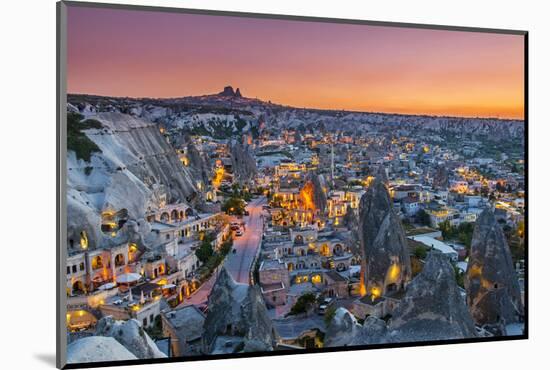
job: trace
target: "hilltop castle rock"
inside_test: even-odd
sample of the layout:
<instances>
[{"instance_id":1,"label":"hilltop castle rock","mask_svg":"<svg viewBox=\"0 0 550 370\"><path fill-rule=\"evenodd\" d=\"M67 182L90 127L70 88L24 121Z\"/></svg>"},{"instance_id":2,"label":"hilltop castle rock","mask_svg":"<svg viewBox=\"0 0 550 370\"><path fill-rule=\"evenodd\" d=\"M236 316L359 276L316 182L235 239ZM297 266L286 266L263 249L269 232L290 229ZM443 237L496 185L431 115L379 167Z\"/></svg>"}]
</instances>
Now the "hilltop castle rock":
<instances>
[{"instance_id":1,"label":"hilltop castle rock","mask_svg":"<svg viewBox=\"0 0 550 370\"><path fill-rule=\"evenodd\" d=\"M467 302L475 322L479 325L487 324L492 325L504 325L521 321L524 314L520 288L512 260L510 251L504 234L491 209L486 209L479 216L474 230L471 247L471 251L465 279L465 286L467 293Z\"/></svg>"},{"instance_id":2,"label":"hilltop castle rock","mask_svg":"<svg viewBox=\"0 0 550 370\"><path fill-rule=\"evenodd\" d=\"M258 286L236 283L224 266L222 268L208 299L208 313L204 325L204 340L207 354L216 351L216 338L221 337L228 337L237 338L243 342L243 350L266 351L272 350L275 342L273 325L267 311L266 306Z\"/></svg>"},{"instance_id":3,"label":"hilltop castle rock","mask_svg":"<svg viewBox=\"0 0 550 370\"><path fill-rule=\"evenodd\" d=\"M234 97L241 98L242 96L239 88L238 87L235 91L232 86L227 86L225 87L224 87L223 91L218 94L219 96Z\"/></svg>"},{"instance_id":4,"label":"hilltop castle rock","mask_svg":"<svg viewBox=\"0 0 550 370\"><path fill-rule=\"evenodd\" d=\"M400 220L394 212L392 207L392 203L387 189L381 178L377 176L361 199L359 209L359 227L358 231L362 257L362 269L361 274L363 294L375 296L383 295L390 291L402 290L411 277L411 267L409 253L406 238Z\"/></svg>"}]
</instances>

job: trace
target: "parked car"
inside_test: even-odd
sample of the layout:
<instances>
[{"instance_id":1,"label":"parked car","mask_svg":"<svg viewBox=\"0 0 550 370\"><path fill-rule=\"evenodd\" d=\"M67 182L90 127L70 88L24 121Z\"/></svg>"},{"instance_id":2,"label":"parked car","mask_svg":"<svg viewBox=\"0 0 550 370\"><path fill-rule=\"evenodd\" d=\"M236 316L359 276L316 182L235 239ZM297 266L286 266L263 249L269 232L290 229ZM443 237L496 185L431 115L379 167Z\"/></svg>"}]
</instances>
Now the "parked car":
<instances>
[{"instance_id":1,"label":"parked car","mask_svg":"<svg viewBox=\"0 0 550 370\"><path fill-rule=\"evenodd\" d=\"M238 229L235 234L237 236L241 236L243 235L243 231L240 229Z\"/></svg>"},{"instance_id":2,"label":"parked car","mask_svg":"<svg viewBox=\"0 0 550 370\"><path fill-rule=\"evenodd\" d=\"M244 213L245 216L249 216L250 215L249 211L245 210Z\"/></svg>"}]
</instances>

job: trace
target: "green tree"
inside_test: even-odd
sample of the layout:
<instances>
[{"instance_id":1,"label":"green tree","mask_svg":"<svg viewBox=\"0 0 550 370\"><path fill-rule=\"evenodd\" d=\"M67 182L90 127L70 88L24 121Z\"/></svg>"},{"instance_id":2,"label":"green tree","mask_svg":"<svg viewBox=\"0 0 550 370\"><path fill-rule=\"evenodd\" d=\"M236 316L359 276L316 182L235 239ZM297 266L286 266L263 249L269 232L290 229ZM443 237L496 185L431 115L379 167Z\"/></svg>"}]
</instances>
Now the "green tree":
<instances>
[{"instance_id":1,"label":"green tree","mask_svg":"<svg viewBox=\"0 0 550 370\"><path fill-rule=\"evenodd\" d=\"M230 215L243 215L243 214L245 210L245 204L243 199L236 197L231 197L224 202L221 208L222 211L225 212Z\"/></svg>"},{"instance_id":2,"label":"green tree","mask_svg":"<svg viewBox=\"0 0 550 370\"><path fill-rule=\"evenodd\" d=\"M315 294L311 293L305 293L299 297L294 305L291 309L289 313L289 315L294 315L302 313L306 313L316 302L316 299Z\"/></svg>"},{"instance_id":3,"label":"green tree","mask_svg":"<svg viewBox=\"0 0 550 370\"><path fill-rule=\"evenodd\" d=\"M417 222L422 225L426 226L430 226L431 222L430 221L430 217L428 213L423 209L420 209L417 214L416 217L416 222Z\"/></svg>"},{"instance_id":4,"label":"green tree","mask_svg":"<svg viewBox=\"0 0 550 370\"><path fill-rule=\"evenodd\" d=\"M445 220L438 225L444 239L447 240L451 238L452 236L452 227L449 220Z\"/></svg>"},{"instance_id":5,"label":"green tree","mask_svg":"<svg viewBox=\"0 0 550 370\"><path fill-rule=\"evenodd\" d=\"M203 240L198 248L195 253L200 262L204 264L205 263L212 257L214 253L211 242L207 241L208 240Z\"/></svg>"},{"instance_id":6,"label":"green tree","mask_svg":"<svg viewBox=\"0 0 550 370\"><path fill-rule=\"evenodd\" d=\"M455 276L456 281L458 285L462 288L464 288L464 274L458 267L454 266Z\"/></svg>"}]
</instances>

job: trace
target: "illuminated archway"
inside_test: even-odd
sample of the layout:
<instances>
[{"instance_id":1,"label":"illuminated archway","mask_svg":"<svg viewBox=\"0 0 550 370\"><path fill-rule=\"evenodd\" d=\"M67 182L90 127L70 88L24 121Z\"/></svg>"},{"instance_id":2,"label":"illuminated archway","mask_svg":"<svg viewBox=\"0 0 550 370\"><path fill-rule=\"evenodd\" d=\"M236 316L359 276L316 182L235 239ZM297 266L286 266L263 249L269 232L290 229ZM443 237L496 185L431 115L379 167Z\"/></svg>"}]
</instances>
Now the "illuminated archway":
<instances>
[{"instance_id":1,"label":"illuminated archway","mask_svg":"<svg viewBox=\"0 0 550 370\"><path fill-rule=\"evenodd\" d=\"M73 282L72 286L72 290L73 294L75 294L84 293L85 291L83 282L79 280L77 280Z\"/></svg>"},{"instance_id":2,"label":"illuminated archway","mask_svg":"<svg viewBox=\"0 0 550 370\"><path fill-rule=\"evenodd\" d=\"M125 265L125 260L124 255L120 253L115 256L115 266L118 267Z\"/></svg>"},{"instance_id":3,"label":"illuminated archway","mask_svg":"<svg viewBox=\"0 0 550 370\"><path fill-rule=\"evenodd\" d=\"M99 255L92 258L92 263L91 263L93 271L94 270L104 267L103 261L101 255Z\"/></svg>"}]
</instances>

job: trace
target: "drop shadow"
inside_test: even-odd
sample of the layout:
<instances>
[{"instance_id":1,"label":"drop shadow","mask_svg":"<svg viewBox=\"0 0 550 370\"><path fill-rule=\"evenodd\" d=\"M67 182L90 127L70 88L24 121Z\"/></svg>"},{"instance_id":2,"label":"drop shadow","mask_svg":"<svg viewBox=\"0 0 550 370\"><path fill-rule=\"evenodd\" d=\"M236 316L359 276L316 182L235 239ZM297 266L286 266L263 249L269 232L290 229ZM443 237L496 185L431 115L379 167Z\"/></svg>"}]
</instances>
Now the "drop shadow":
<instances>
[{"instance_id":1,"label":"drop shadow","mask_svg":"<svg viewBox=\"0 0 550 370\"><path fill-rule=\"evenodd\" d=\"M47 365L49 365L53 367L56 367L56 356L55 354L47 353L42 353L40 354L34 354L34 357L38 360Z\"/></svg>"}]
</instances>

